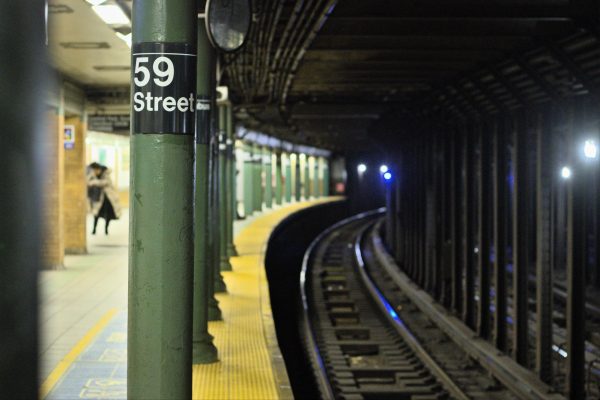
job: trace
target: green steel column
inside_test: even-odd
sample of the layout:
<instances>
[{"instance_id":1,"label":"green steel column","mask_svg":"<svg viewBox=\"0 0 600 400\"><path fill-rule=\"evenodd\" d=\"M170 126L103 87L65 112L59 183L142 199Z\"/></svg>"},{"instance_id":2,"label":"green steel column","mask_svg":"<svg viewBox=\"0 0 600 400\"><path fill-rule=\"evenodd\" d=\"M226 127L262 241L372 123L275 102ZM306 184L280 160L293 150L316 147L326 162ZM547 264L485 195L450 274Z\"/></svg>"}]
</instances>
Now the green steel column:
<instances>
[{"instance_id":1,"label":"green steel column","mask_svg":"<svg viewBox=\"0 0 600 400\"><path fill-rule=\"evenodd\" d=\"M262 153L261 149L259 145L255 144L253 147L254 171L253 177L254 179L253 185L254 201L254 211L262 211L263 195L262 183L263 177L262 157Z\"/></svg>"},{"instance_id":2,"label":"green steel column","mask_svg":"<svg viewBox=\"0 0 600 400\"><path fill-rule=\"evenodd\" d=\"M245 216L250 217L254 210L254 199L253 186L254 178L253 180L254 163L251 146L244 142L243 147L244 160L243 164L244 166L243 173L243 196Z\"/></svg>"},{"instance_id":3,"label":"green steel column","mask_svg":"<svg viewBox=\"0 0 600 400\"><path fill-rule=\"evenodd\" d=\"M226 286L221 271L221 214L220 171L220 165L222 160L220 146L219 113L215 104L213 103L217 112L213 113L212 123L211 152L212 159L211 162L213 169L209 175L213 183L211 196L212 202L209 209L212 210L210 235L212 240L211 254L212 258L211 263L214 269L214 293L221 293L226 292ZM218 315L212 315L216 318L221 318L220 310Z\"/></svg>"},{"instance_id":4,"label":"green steel column","mask_svg":"<svg viewBox=\"0 0 600 400\"><path fill-rule=\"evenodd\" d=\"M229 183L227 179L227 164L228 164L226 124L227 114L227 107L225 103L218 104L219 122L219 170L218 174L219 178L219 231L220 235L219 237L220 271L232 271L232 267L229 258L227 249L228 235L228 224L230 220L229 216L230 212L230 203L228 194L229 190Z\"/></svg>"},{"instance_id":5,"label":"green steel column","mask_svg":"<svg viewBox=\"0 0 600 400\"><path fill-rule=\"evenodd\" d=\"M275 153L275 201L277 205L282 205L282 196L283 192L282 183L282 154L280 150Z\"/></svg>"},{"instance_id":6,"label":"green steel column","mask_svg":"<svg viewBox=\"0 0 600 400\"><path fill-rule=\"evenodd\" d=\"M308 200L311 196L311 179L309 162L309 158L306 154L305 158L304 173L304 191L305 199Z\"/></svg>"},{"instance_id":7,"label":"green steel column","mask_svg":"<svg viewBox=\"0 0 600 400\"><path fill-rule=\"evenodd\" d=\"M319 164L319 160L321 160L317 157L313 157L314 163L314 172L313 185L314 187L313 192L313 196L316 198L320 197L320 181Z\"/></svg>"},{"instance_id":8,"label":"green steel column","mask_svg":"<svg viewBox=\"0 0 600 400\"><path fill-rule=\"evenodd\" d=\"M330 177L329 172L329 165L328 160L327 158L323 158L322 162L323 170L323 193L322 193L325 197L329 196L329 187L330 183L329 181Z\"/></svg>"},{"instance_id":9,"label":"green steel column","mask_svg":"<svg viewBox=\"0 0 600 400\"><path fill-rule=\"evenodd\" d=\"M265 206L268 208L272 208L273 202L273 189L272 169L272 165L271 150L266 145L263 149L263 162L265 189Z\"/></svg>"},{"instance_id":10,"label":"green steel column","mask_svg":"<svg viewBox=\"0 0 600 400\"><path fill-rule=\"evenodd\" d=\"M211 67L214 63L214 52L208 39L203 17L198 22L197 102L196 107L196 146L195 169L194 222L194 280L193 303L193 335L192 343L194 364L204 364L218 361L218 352L213 343L213 338L208 331L208 307L209 295L213 297L213 274L209 263L208 251L209 207L209 184L208 180L210 127L211 99L212 92L211 87Z\"/></svg>"},{"instance_id":11,"label":"green steel column","mask_svg":"<svg viewBox=\"0 0 600 400\"><path fill-rule=\"evenodd\" d=\"M227 257L234 257L238 255L234 242L234 224L236 213L236 207L237 203L236 196L236 184L235 173L236 169L235 150L235 137L231 103L227 103L226 110L226 147L227 172L226 176L227 182L227 188L226 192L227 200L227 244Z\"/></svg>"},{"instance_id":12,"label":"green steel column","mask_svg":"<svg viewBox=\"0 0 600 400\"><path fill-rule=\"evenodd\" d=\"M219 211L217 199L218 191L218 181L217 177L218 169L218 155L217 102L217 53L213 50L211 61L210 78L211 97L210 107L211 111L210 116L210 135L208 139L208 224L207 228L208 238L208 256L207 260L210 277L209 276L208 321L219 321L223 319L219 303L215 296L215 293L221 293L226 291L225 283L221 274L219 267Z\"/></svg>"},{"instance_id":13,"label":"green steel column","mask_svg":"<svg viewBox=\"0 0 600 400\"><path fill-rule=\"evenodd\" d=\"M285 177L285 202L290 203L292 199L292 185L293 181L290 154L286 154L285 160L283 157L282 161Z\"/></svg>"},{"instance_id":14,"label":"green steel column","mask_svg":"<svg viewBox=\"0 0 600 400\"><path fill-rule=\"evenodd\" d=\"M295 200L300 202L301 198L302 184L301 171L300 158L300 154L296 154L295 173Z\"/></svg>"},{"instance_id":15,"label":"green steel column","mask_svg":"<svg viewBox=\"0 0 600 400\"><path fill-rule=\"evenodd\" d=\"M192 394L192 298L194 257L193 236L193 180L194 134L163 134L155 132L136 133L132 128L131 145L131 182L132 198L130 209L128 332L128 399L190 398ZM149 0L133 2L133 51L143 43L149 45L167 43L186 49L187 53L196 53L197 21L195 0ZM190 86L195 99L195 82L189 80L180 84Z\"/></svg>"}]
</instances>

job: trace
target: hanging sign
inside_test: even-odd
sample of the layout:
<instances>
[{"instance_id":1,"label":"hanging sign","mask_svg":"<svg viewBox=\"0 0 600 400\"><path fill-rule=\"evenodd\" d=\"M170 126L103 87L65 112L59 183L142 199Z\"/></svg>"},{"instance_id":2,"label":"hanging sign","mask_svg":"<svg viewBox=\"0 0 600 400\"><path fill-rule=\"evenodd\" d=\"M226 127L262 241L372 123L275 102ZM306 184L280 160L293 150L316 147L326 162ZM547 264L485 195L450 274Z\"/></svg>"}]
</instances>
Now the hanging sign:
<instances>
[{"instance_id":1,"label":"hanging sign","mask_svg":"<svg viewBox=\"0 0 600 400\"><path fill-rule=\"evenodd\" d=\"M130 114L124 114L120 115L88 115L88 130L94 131L105 132L128 132L130 129Z\"/></svg>"},{"instance_id":2,"label":"hanging sign","mask_svg":"<svg viewBox=\"0 0 600 400\"><path fill-rule=\"evenodd\" d=\"M186 43L134 43L132 50L133 85L132 98L133 133L156 133L193 135L195 130L196 90L196 49Z\"/></svg>"}]
</instances>

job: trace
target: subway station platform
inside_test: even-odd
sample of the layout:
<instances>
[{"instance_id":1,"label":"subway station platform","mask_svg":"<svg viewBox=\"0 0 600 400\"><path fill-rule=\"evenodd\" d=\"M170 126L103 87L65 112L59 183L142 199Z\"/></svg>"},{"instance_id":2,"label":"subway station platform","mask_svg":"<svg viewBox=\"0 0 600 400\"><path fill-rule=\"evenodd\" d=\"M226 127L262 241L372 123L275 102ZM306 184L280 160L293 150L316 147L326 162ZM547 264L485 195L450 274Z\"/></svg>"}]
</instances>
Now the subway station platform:
<instances>
[{"instance_id":1,"label":"subway station platform","mask_svg":"<svg viewBox=\"0 0 600 400\"><path fill-rule=\"evenodd\" d=\"M128 218L126 212L121 220L112 224L110 235L89 236L89 254L66 257L66 270L43 272L41 276L42 341L40 356L42 360L40 398L45 399L125 399L127 395L127 237ZM264 256L269 235L280 221L294 212L309 206L331 200L328 198L290 204L260 213L246 220L235 222L235 242L239 256L231 259L233 272L222 272L229 292L217 295L224 320L209 323L209 330L215 339L220 361L213 364L193 366L193 399L272 399L293 397L282 357L276 340L264 267Z\"/></svg>"}]
</instances>

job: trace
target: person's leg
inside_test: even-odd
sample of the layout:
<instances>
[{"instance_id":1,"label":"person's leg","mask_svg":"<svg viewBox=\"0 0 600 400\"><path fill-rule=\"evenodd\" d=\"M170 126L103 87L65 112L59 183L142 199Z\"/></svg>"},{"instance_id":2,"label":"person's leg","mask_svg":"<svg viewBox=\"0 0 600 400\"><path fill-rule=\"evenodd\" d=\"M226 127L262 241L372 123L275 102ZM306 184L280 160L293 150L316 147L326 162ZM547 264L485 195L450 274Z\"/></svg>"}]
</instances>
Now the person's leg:
<instances>
[{"instance_id":1,"label":"person's leg","mask_svg":"<svg viewBox=\"0 0 600 400\"><path fill-rule=\"evenodd\" d=\"M104 221L106 221L105 226L105 234L108 235L108 230L109 224L111 220L108 218Z\"/></svg>"},{"instance_id":2,"label":"person's leg","mask_svg":"<svg viewBox=\"0 0 600 400\"><path fill-rule=\"evenodd\" d=\"M100 216L95 216L94 218L93 229L92 234L96 234L96 228L98 223L99 217Z\"/></svg>"}]
</instances>

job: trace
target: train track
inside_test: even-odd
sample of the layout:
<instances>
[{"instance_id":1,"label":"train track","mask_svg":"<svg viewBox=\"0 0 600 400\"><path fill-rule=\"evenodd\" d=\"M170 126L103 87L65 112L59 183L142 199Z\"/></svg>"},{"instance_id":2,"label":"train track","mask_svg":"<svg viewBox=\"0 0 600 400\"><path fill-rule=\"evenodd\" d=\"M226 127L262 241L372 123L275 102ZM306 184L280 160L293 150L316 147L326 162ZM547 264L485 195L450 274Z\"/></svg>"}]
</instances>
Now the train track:
<instances>
[{"instance_id":1,"label":"train track","mask_svg":"<svg viewBox=\"0 0 600 400\"><path fill-rule=\"evenodd\" d=\"M372 212L343 221L329 229L317 238L306 253L301 276L301 287L304 312L304 335L309 356L323 398L348 399L497 399L520 398L493 377L464 351L441 329L416 308L377 264L367 240L363 243L364 233L373 227L378 213Z\"/></svg>"}]
</instances>

